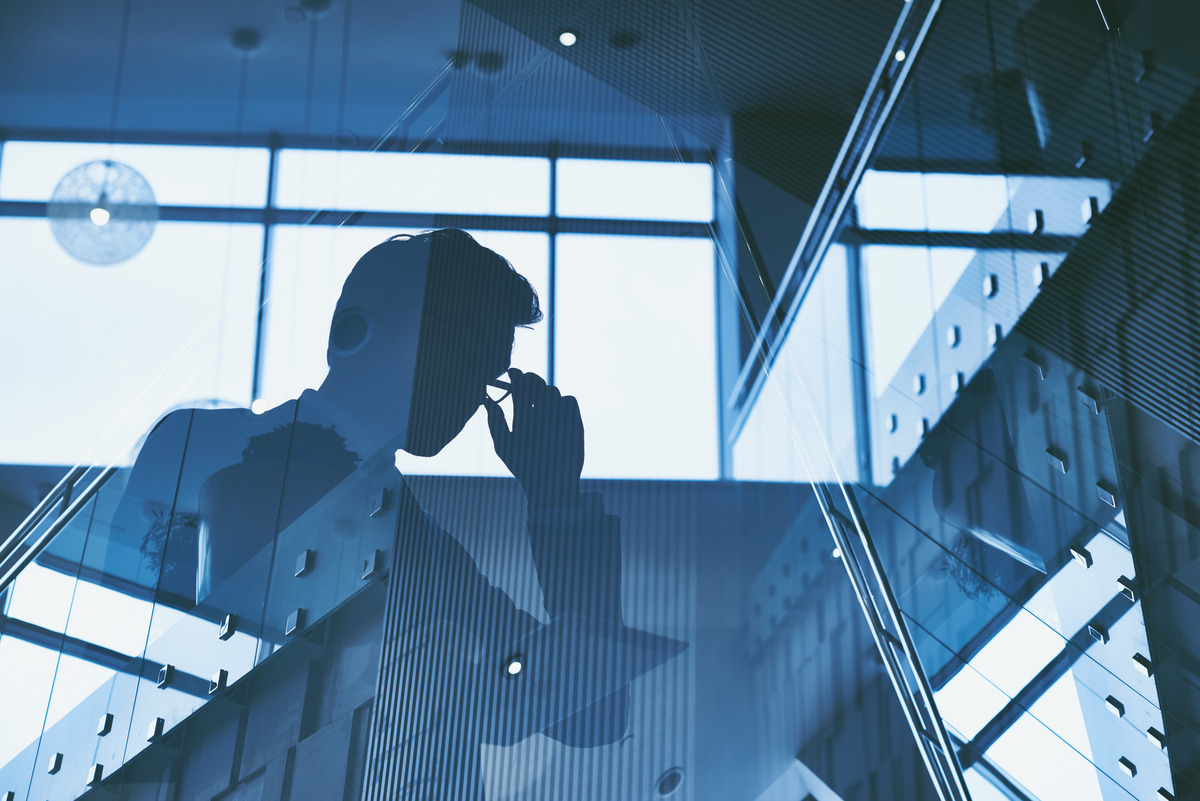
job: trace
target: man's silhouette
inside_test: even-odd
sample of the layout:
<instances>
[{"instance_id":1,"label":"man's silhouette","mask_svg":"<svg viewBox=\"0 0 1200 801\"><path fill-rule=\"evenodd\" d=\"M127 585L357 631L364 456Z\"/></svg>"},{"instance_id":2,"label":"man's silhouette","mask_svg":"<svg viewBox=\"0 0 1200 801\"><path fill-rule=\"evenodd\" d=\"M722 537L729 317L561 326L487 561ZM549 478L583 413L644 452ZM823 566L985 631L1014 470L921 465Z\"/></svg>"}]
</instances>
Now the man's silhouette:
<instances>
[{"instance_id":1,"label":"man's silhouette","mask_svg":"<svg viewBox=\"0 0 1200 801\"><path fill-rule=\"evenodd\" d=\"M614 743L626 729L629 679L666 657L662 644L639 639L621 625L619 521L605 514L599 496L580 493L584 433L577 403L535 375L508 368L515 328L541 320L536 292L505 260L456 229L393 238L364 254L346 280L331 323L328 352L329 374L321 386L258 416L246 410L185 410L169 414L152 432L136 460L113 530L142 531L142 563L134 580L155 587L158 599L185 608L262 609L275 537L359 469L391 470L396 448L424 456L436 454L459 433L483 403L497 453L520 483L528 499L530 544L551 623L543 627L482 576L467 552L423 513L403 484L399 487L401 520L384 647L410 641L423 645L396 647L391 669L427 685L431 674L445 686L419 697L407 692L377 714L392 738L377 737L378 759L408 761L400 785L435 785L443 797L479 796L477 754L481 743L510 743L539 731L572 746ZM506 381L514 401L511 429L499 404L487 398L488 384ZM514 680L506 666L516 654L529 663L527 674ZM263 639L281 621L262 620ZM119 571L119 548L108 566Z\"/></svg>"}]
</instances>

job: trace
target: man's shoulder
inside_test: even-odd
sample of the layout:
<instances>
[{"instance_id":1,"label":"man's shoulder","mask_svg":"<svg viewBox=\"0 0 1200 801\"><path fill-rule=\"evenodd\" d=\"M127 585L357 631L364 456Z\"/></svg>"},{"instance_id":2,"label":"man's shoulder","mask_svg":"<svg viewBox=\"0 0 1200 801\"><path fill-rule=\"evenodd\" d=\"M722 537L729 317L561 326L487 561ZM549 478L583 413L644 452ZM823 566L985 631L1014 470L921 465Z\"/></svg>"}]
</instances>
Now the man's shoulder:
<instances>
[{"instance_id":1,"label":"man's shoulder","mask_svg":"<svg viewBox=\"0 0 1200 801\"><path fill-rule=\"evenodd\" d=\"M234 407L214 408L178 408L167 413L153 425L137 448L137 461L142 462L145 456L156 460L160 455L200 446L201 450L213 454L232 448L239 454L249 438L291 425L294 421L296 401L292 400L259 414L245 408Z\"/></svg>"},{"instance_id":2,"label":"man's shoulder","mask_svg":"<svg viewBox=\"0 0 1200 801\"><path fill-rule=\"evenodd\" d=\"M257 428L268 428L292 422L295 416L296 399L288 401L262 413L256 413L249 409L240 407L186 407L174 409L163 415L152 427L148 434L152 435L157 431L177 425L214 425L245 426Z\"/></svg>"}]
</instances>

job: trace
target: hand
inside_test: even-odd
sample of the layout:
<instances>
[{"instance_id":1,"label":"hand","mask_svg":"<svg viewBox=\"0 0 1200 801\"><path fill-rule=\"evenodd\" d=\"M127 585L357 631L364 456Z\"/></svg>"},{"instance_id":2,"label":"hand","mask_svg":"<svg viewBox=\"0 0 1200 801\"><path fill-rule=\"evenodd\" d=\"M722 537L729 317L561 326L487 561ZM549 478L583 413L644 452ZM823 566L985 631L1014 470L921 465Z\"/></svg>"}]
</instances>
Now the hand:
<instances>
[{"instance_id":1,"label":"hand","mask_svg":"<svg viewBox=\"0 0 1200 801\"><path fill-rule=\"evenodd\" d=\"M496 453L521 484L530 503L536 506L561 506L578 502L579 483L584 457L584 431L577 400L570 396L561 396L560 392L537 375L512 369L508 373L512 383L513 421L510 431L500 404L489 399L484 404Z\"/></svg>"}]
</instances>

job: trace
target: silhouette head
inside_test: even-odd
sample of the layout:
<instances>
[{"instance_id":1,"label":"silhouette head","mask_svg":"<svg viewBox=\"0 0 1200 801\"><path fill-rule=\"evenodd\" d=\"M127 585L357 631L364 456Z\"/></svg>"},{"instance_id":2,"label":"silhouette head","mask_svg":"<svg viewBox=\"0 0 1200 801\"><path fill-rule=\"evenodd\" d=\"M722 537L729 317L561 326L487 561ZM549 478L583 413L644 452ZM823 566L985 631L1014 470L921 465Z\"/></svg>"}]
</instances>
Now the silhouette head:
<instances>
[{"instance_id":1,"label":"silhouette head","mask_svg":"<svg viewBox=\"0 0 1200 801\"><path fill-rule=\"evenodd\" d=\"M542 318L535 289L506 260L459 229L441 229L414 236L398 235L371 249L356 264L345 283L332 319L327 356L330 366L329 383L340 387L343 404L370 430L405 430L404 449L418 455L434 455L456 436L482 403L487 383L508 369L515 327L535 323Z\"/></svg>"}]
</instances>

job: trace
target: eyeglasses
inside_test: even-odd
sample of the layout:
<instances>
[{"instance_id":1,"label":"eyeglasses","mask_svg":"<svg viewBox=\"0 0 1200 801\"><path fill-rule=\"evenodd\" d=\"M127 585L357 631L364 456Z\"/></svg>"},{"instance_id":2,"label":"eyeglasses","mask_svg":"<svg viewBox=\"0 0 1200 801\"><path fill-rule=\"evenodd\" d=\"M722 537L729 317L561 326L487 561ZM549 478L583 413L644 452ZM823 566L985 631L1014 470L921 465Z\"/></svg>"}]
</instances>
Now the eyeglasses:
<instances>
[{"instance_id":1,"label":"eyeglasses","mask_svg":"<svg viewBox=\"0 0 1200 801\"><path fill-rule=\"evenodd\" d=\"M503 402L510 395L512 390L511 383L500 379L496 379L488 382L486 393L488 398L495 403Z\"/></svg>"}]
</instances>

